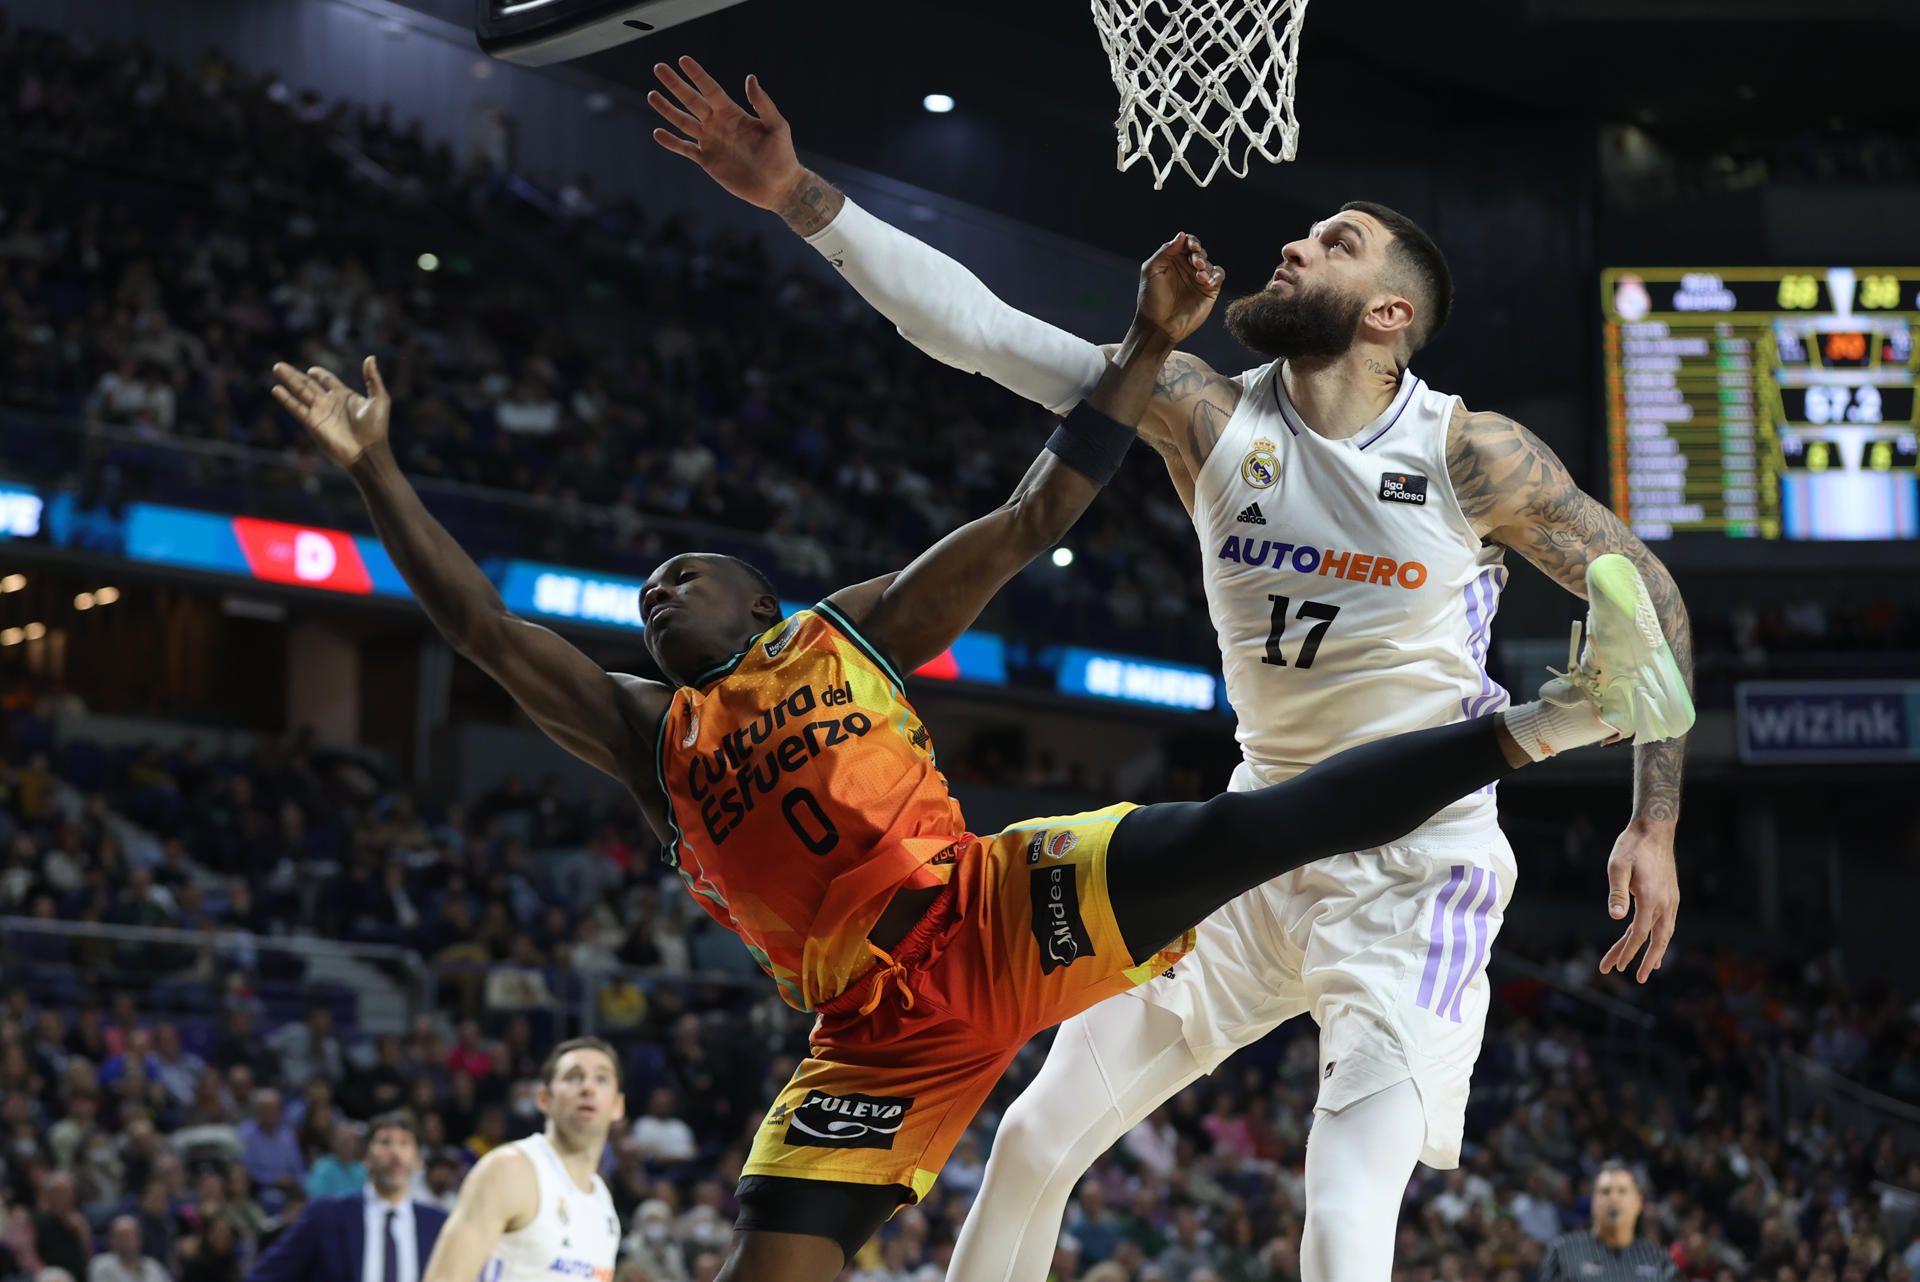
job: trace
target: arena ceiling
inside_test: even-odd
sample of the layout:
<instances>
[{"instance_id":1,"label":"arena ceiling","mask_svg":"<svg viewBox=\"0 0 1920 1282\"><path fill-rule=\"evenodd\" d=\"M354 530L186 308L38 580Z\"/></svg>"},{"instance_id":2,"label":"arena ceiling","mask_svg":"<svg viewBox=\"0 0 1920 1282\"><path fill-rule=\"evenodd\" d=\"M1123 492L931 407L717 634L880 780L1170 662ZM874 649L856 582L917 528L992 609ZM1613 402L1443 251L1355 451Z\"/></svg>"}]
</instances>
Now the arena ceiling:
<instances>
[{"instance_id":1,"label":"arena ceiling","mask_svg":"<svg viewBox=\"0 0 1920 1282\"><path fill-rule=\"evenodd\" d=\"M1467 163L1503 135L1589 122L1635 124L1670 147L1708 157L1832 131L1920 138L1920 100L1910 94L1912 54L1920 44L1920 5L1910 0L1383 0L1313 0L1302 42L1300 159L1295 166L1257 167L1251 184L1289 218L1370 162L1406 165ZM1053 183L1112 184L1114 89L1084 0L978 0L951 7L915 0L752 0L586 61L580 69L626 87L648 87L653 60L685 51L700 56L729 85L758 71L812 150L1050 227L1046 192ZM403 0L442 19L470 23L473 0ZM929 117L919 103L930 91L951 94L959 107L950 117ZM1145 190L1149 181L1137 170L1112 189L1117 200ZM1211 191L1182 199L1199 216L1227 195ZM1004 184L985 182L981 152L1010 171ZM1110 239L1078 226L1055 228L1094 241ZM1129 226L1111 239L1132 245L1139 235Z\"/></svg>"}]
</instances>

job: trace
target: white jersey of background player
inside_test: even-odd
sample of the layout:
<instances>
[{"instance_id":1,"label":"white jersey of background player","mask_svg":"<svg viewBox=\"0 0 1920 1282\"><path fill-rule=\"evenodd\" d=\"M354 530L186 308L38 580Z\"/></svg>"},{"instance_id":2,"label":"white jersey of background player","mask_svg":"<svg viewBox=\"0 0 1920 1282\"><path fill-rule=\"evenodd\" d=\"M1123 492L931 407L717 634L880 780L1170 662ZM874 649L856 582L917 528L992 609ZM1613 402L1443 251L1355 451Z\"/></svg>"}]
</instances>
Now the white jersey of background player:
<instances>
[{"instance_id":1,"label":"white jersey of background player","mask_svg":"<svg viewBox=\"0 0 1920 1282\"><path fill-rule=\"evenodd\" d=\"M1554 453L1517 423L1429 389L1407 366L1444 321L1452 289L1441 254L1413 223L1380 206L1350 206L1284 247L1271 280L1227 309L1229 331L1272 363L1232 378L1183 353L1169 360L1142 434L1161 455L1198 531L1208 599L1244 755L1233 788L1272 784L1343 748L1503 707L1483 661L1511 547L1576 594L1594 557L1623 551L1640 567L1676 656L1690 670L1690 631L1670 574L1614 516L1576 488ZM1197 951L1168 978L1108 1001L1062 1026L1044 1069L1005 1117L948 1275L957 1282L1042 1282L1073 1187L1094 1158L1180 1088L1289 1017L1311 1011L1321 1029L1321 1089L1306 1162L1305 1282L1385 1282L1402 1192L1416 1161L1453 1166L1486 1007L1485 961L1514 882L1512 861L1489 795L1463 799L1388 851L1324 860L1251 892L1203 923ZM746 85L751 114L734 104L688 59L706 114L694 123L657 92L649 101L699 145L658 130L656 141L697 163L731 193L783 216L918 347L1059 412L1077 402L1106 368L1101 349L1006 306L957 263L864 213L796 160L787 124L754 79ZM1635 918L1600 967L1624 970L1648 943L1639 978L1660 964L1679 903L1673 858L1682 744L1637 749L1635 813L1609 860L1610 913Z\"/></svg>"},{"instance_id":2,"label":"white jersey of background player","mask_svg":"<svg viewBox=\"0 0 1920 1282\"><path fill-rule=\"evenodd\" d=\"M545 1061L535 1100L547 1121L543 1132L488 1152L461 1183L457 1202L423 1274L423 1282L612 1282L622 1234L610 1191L597 1172L610 1130L626 1116L614 1049L599 1039L582 1038L560 1043Z\"/></svg>"}]
</instances>

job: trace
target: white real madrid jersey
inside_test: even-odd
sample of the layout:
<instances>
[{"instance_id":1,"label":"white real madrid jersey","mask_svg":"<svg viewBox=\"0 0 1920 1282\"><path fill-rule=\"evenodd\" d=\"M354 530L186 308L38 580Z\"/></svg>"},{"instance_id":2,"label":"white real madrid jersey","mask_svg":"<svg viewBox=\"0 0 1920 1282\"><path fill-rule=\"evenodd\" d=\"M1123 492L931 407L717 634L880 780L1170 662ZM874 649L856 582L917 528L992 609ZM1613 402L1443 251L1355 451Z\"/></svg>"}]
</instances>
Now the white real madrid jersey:
<instances>
[{"instance_id":1,"label":"white real madrid jersey","mask_svg":"<svg viewBox=\"0 0 1920 1282\"><path fill-rule=\"evenodd\" d=\"M1309 429L1288 399L1278 361L1239 376L1243 397L1196 479L1193 520L1201 543L1205 588L1244 759L1263 783L1279 782L1341 750L1389 736L1475 717L1508 706L1507 694L1484 668L1492 623L1506 579L1502 548L1483 546L1455 497L1446 466L1447 430L1457 402L1406 371L1392 404L1350 439L1330 440ZM1428 826L1494 819L1492 787L1443 810Z\"/></svg>"},{"instance_id":2,"label":"white real madrid jersey","mask_svg":"<svg viewBox=\"0 0 1920 1282\"><path fill-rule=\"evenodd\" d=\"M612 1282L621 1236L619 1220L608 1187L597 1173L590 1193L581 1191L572 1181L545 1134L537 1134L512 1144L531 1162L538 1182L539 1208L533 1219L520 1229L503 1235L480 1275L479 1282L561 1282L564 1278L584 1282Z\"/></svg>"}]
</instances>

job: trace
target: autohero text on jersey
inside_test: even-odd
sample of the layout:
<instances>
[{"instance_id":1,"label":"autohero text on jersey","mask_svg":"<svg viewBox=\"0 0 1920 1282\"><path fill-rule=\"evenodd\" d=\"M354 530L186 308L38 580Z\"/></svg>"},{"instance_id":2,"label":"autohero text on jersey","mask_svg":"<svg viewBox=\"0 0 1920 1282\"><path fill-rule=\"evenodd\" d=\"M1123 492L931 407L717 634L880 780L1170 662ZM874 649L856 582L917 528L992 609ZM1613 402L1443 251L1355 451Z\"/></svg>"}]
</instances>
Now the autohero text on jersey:
<instances>
[{"instance_id":1,"label":"autohero text on jersey","mask_svg":"<svg viewBox=\"0 0 1920 1282\"><path fill-rule=\"evenodd\" d=\"M1411 590L1421 587L1428 579L1428 568L1420 561L1400 561L1381 555L1337 550L1249 536L1228 535L1217 554L1218 559L1250 566L1268 566L1277 571L1291 570L1302 575L1312 574L1355 582L1398 587Z\"/></svg>"},{"instance_id":2,"label":"autohero text on jersey","mask_svg":"<svg viewBox=\"0 0 1920 1282\"><path fill-rule=\"evenodd\" d=\"M689 759L687 778L689 794L700 803L702 821L709 838L716 846L724 842L756 805L775 791L784 777L790 777L819 755L865 736L874 727L871 717L856 709L836 716L832 710L853 702L850 682L818 691L803 684L756 718L729 733L717 747Z\"/></svg>"}]
</instances>

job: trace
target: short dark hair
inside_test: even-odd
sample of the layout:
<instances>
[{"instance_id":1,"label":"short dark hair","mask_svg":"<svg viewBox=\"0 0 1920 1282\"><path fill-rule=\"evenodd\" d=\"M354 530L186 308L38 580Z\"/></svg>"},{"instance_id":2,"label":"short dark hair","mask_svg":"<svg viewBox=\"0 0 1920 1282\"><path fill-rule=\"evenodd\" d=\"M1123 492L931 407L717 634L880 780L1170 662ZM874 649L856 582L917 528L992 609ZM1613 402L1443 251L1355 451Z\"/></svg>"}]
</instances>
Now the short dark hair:
<instances>
[{"instance_id":1,"label":"short dark hair","mask_svg":"<svg viewBox=\"0 0 1920 1282\"><path fill-rule=\"evenodd\" d=\"M619 1054L609 1042L596 1037L576 1037L559 1043L551 1049L541 1065L539 1079L541 1084L550 1086L561 1059L567 1054L577 1050L594 1050L606 1055L614 1067L617 1088L624 1089L624 1069Z\"/></svg>"},{"instance_id":2,"label":"short dark hair","mask_svg":"<svg viewBox=\"0 0 1920 1282\"><path fill-rule=\"evenodd\" d=\"M417 1147L420 1142L419 1128L411 1112L404 1110L394 1110L375 1116L368 1125L367 1137L369 1144L384 1130L404 1130L413 1140Z\"/></svg>"},{"instance_id":3,"label":"short dark hair","mask_svg":"<svg viewBox=\"0 0 1920 1282\"><path fill-rule=\"evenodd\" d=\"M1645 1199L1645 1189L1637 1172L1624 1161L1614 1158L1602 1164L1595 1173L1594 1182L1596 1187L1601 1178L1611 1173L1621 1174L1627 1177L1633 1185L1636 1193Z\"/></svg>"},{"instance_id":4,"label":"short dark hair","mask_svg":"<svg viewBox=\"0 0 1920 1282\"><path fill-rule=\"evenodd\" d=\"M1416 317L1409 339L1410 351L1417 352L1428 345L1444 326L1450 313L1454 289L1450 269L1444 256L1432 238L1412 219L1385 205L1367 201L1351 201L1342 206L1343 211L1363 212L1382 224L1393 236L1388 262L1404 275L1415 296Z\"/></svg>"},{"instance_id":5,"label":"short dark hair","mask_svg":"<svg viewBox=\"0 0 1920 1282\"><path fill-rule=\"evenodd\" d=\"M710 555L712 559L729 563L747 578L763 593L778 597L778 592L769 576L752 563L742 558L729 554L715 553Z\"/></svg>"}]
</instances>

